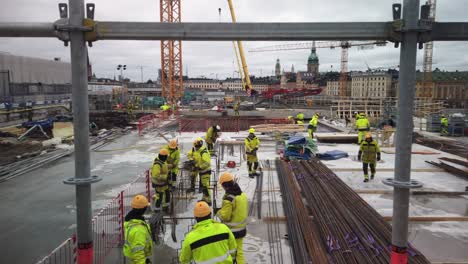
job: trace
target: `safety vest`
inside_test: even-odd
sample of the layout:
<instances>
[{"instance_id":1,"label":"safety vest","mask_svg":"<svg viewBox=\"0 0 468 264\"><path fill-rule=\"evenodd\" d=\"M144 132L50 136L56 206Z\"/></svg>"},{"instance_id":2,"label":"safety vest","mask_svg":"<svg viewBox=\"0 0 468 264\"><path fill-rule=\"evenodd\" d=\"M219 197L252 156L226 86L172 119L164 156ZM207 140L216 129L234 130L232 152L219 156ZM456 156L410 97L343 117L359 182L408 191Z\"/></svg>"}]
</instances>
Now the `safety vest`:
<instances>
[{"instance_id":1,"label":"safety vest","mask_svg":"<svg viewBox=\"0 0 468 264\"><path fill-rule=\"evenodd\" d=\"M163 147L168 150L169 154L168 157L166 161L167 164L171 164L172 166L171 172L178 174L179 170L178 165L179 167L180 157L180 152L178 148L174 149L172 149L167 145Z\"/></svg>"},{"instance_id":2,"label":"safety vest","mask_svg":"<svg viewBox=\"0 0 468 264\"><path fill-rule=\"evenodd\" d=\"M222 204L222 208L218 211L217 215L222 221L225 224L230 228L236 238L242 238L246 236L246 231L248 211L248 200L246 194L243 192L239 195L226 194L223 198Z\"/></svg>"},{"instance_id":3,"label":"safety vest","mask_svg":"<svg viewBox=\"0 0 468 264\"><path fill-rule=\"evenodd\" d=\"M302 121L303 121L304 117L304 114L303 113L299 113L298 115L297 113L296 119Z\"/></svg>"},{"instance_id":4,"label":"safety vest","mask_svg":"<svg viewBox=\"0 0 468 264\"><path fill-rule=\"evenodd\" d=\"M373 141L369 142L365 141L362 141L360 147L360 151L362 152L362 156L361 156L363 164L364 163L375 163L376 159L377 153L380 153L380 149L376 140L371 140Z\"/></svg>"},{"instance_id":5,"label":"safety vest","mask_svg":"<svg viewBox=\"0 0 468 264\"><path fill-rule=\"evenodd\" d=\"M368 119L364 117L360 117L362 118L356 120L356 126L358 130L363 131L367 131L370 127Z\"/></svg>"},{"instance_id":6,"label":"safety vest","mask_svg":"<svg viewBox=\"0 0 468 264\"><path fill-rule=\"evenodd\" d=\"M316 115L315 114L309 122L309 129L312 128L316 128L318 124L318 116Z\"/></svg>"},{"instance_id":7,"label":"safety vest","mask_svg":"<svg viewBox=\"0 0 468 264\"><path fill-rule=\"evenodd\" d=\"M236 244L235 237L227 226L209 219L199 222L194 226L192 231L188 233L184 240L179 258L180 264L189 264L192 260L198 264L231 264L236 253Z\"/></svg>"},{"instance_id":8,"label":"safety vest","mask_svg":"<svg viewBox=\"0 0 468 264\"><path fill-rule=\"evenodd\" d=\"M249 155L249 153L256 149L258 149L260 142L259 140L255 135L253 139L248 138L250 137L245 138L245 146L246 154Z\"/></svg>"},{"instance_id":9,"label":"safety vest","mask_svg":"<svg viewBox=\"0 0 468 264\"><path fill-rule=\"evenodd\" d=\"M168 185L167 178L168 180L168 168L166 163L161 161L158 157L155 157L153 165L151 170L152 178L152 183L158 187L163 187Z\"/></svg>"},{"instance_id":10,"label":"safety vest","mask_svg":"<svg viewBox=\"0 0 468 264\"><path fill-rule=\"evenodd\" d=\"M218 137L217 131L215 131L213 127L210 127L207 131L207 133L205 137L205 141L208 143L211 143L215 142Z\"/></svg>"},{"instance_id":11,"label":"safety vest","mask_svg":"<svg viewBox=\"0 0 468 264\"><path fill-rule=\"evenodd\" d=\"M441 124L442 126L446 126L447 128L448 124L448 119L446 117L442 117L444 118L441 118Z\"/></svg>"},{"instance_id":12,"label":"safety vest","mask_svg":"<svg viewBox=\"0 0 468 264\"><path fill-rule=\"evenodd\" d=\"M196 163L196 167L200 170L200 175L211 173L211 156L209 152L206 148L206 147L203 146L193 152L193 159Z\"/></svg>"},{"instance_id":13,"label":"safety vest","mask_svg":"<svg viewBox=\"0 0 468 264\"><path fill-rule=\"evenodd\" d=\"M138 219L132 219L132 220L124 222L124 241L123 252L126 257L130 258L132 264L145 263L146 258L151 256L153 251L153 245L151 237L151 230L149 226L145 221Z\"/></svg>"}]
</instances>

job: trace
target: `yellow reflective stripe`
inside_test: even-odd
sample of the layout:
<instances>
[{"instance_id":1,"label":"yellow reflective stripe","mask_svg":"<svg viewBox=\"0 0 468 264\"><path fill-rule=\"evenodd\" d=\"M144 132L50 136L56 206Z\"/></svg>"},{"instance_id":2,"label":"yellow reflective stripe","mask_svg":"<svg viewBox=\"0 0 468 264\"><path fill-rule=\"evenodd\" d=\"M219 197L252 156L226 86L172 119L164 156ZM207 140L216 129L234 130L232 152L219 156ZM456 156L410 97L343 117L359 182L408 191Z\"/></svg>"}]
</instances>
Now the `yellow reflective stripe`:
<instances>
[{"instance_id":1,"label":"yellow reflective stripe","mask_svg":"<svg viewBox=\"0 0 468 264\"><path fill-rule=\"evenodd\" d=\"M198 264L215 264L221 262L225 260L230 256L230 252L229 252L224 255L207 260L203 261L194 261Z\"/></svg>"},{"instance_id":2,"label":"yellow reflective stripe","mask_svg":"<svg viewBox=\"0 0 468 264\"><path fill-rule=\"evenodd\" d=\"M135 253L135 252L144 250L146 248L143 246L137 246L131 249L132 254L133 253Z\"/></svg>"}]
</instances>

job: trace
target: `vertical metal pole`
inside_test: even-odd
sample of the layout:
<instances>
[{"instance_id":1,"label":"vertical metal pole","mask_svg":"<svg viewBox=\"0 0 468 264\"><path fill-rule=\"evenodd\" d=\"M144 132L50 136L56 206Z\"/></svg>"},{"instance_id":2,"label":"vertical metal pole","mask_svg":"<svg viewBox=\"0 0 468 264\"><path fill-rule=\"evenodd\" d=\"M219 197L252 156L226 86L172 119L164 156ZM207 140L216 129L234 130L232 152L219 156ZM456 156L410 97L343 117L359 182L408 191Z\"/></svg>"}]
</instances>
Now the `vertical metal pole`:
<instances>
[{"instance_id":1,"label":"vertical metal pole","mask_svg":"<svg viewBox=\"0 0 468 264\"><path fill-rule=\"evenodd\" d=\"M396 140L395 181L406 182L410 182L412 138L413 128L413 104L415 92L416 59L417 51L417 31L419 15L419 0L404 0L403 11L403 18L406 31L403 33L400 56L400 76L399 74L400 89L398 101L398 118ZM392 248L391 263L407 263L408 218L409 208L409 189L395 186L394 191L392 231Z\"/></svg>"},{"instance_id":2,"label":"vertical metal pole","mask_svg":"<svg viewBox=\"0 0 468 264\"><path fill-rule=\"evenodd\" d=\"M87 49L84 37L84 33L79 31L70 31L72 76L72 95L74 126L75 169L75 178L79 178L90 179L90 174L89 129L89 115L87 81ZM93 263L93 247L92 224L91 219L92 215L91 206L91 184L76 185L77 230L78 248L78 263L83 264ZM75 26L82 26L84 17L84 0L69 0L70 25Z\"/></svg>"}]
</instances>

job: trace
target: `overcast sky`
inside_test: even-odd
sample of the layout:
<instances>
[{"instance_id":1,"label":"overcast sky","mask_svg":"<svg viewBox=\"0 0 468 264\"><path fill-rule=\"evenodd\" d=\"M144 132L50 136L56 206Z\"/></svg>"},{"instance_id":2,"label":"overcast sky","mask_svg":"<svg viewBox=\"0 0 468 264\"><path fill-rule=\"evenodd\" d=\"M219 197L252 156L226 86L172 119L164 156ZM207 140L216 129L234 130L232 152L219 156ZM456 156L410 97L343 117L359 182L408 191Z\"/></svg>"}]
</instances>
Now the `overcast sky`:
<instances>
[{"instance_id":1,"label":"overcast sky","mask_svg":"<svg viewBox=\"0 0 468 264\"><path fill-rule=\"evenodd\" d=\"M401 0L233 0L238 22L323 22L346 21L388 21L392 19L391 4ZM155 79L160 65L160 43L156 41L97 41L89 50L91 63L96 76L113 78L117 74L116 65L127 64L127 70L123 75L140 81L140 66L143 66L144 79ZM184 75L187 71L190 77L231 77L237 69L232 42L183 42L183 53ZM95 19L103 21L159 21L159 0L95 0L96 8ZM0 22L27 21L45 22L58 20L58 3L65 1L49 0L1 0ZM63 61L69 61L69 49L56 39L24 39L0 38L0 50L11 54L47 58L61 57ZM277 57L281 60L282 68L289 71L294 63L296 71L305 70L310 50L289 51L253 53L246 52L250 73L256 75L272 75ZM182 0L182 22L226 22L230 21L228 5L226 0ZM399 65L399 51L391 44L386 47L379 47L369 50L349 49L349 70L366 70L366 64L373 68ZM468 43L456 42L445 43L437 42L434 48L434 67L447 70L468 70ZM437 21L468 21L468 16L466 12L467 0L437 0ZM340 70L340 50L319 49L320 71ZM243 42L246 51L252 48L284 43L286 42ZM418 54L418 64L422 66L422 50ZM218 13L218 8L222 8L221 19Z\"/></svg>"}]
</instances>

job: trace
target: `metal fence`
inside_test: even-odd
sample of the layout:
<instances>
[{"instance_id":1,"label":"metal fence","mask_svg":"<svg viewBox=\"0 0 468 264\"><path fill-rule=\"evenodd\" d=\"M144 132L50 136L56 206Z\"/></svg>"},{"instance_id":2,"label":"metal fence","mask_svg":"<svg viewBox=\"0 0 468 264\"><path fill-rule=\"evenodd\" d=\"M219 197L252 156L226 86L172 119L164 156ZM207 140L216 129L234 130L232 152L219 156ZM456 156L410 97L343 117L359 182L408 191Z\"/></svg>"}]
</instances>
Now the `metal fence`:
<instances>
[{"instance_id":1,"label":"metal fence","mask_svg":"<svg viewBox=\"0 0 468 264\"><path fill-rule=\"evenodd\" d=\"M244 131L248 130L251 126L263 124L287 124L291 122L285 118L271 118L249 117L238 117L234 119L227 117L211 117L209 118L201 119L183 118L179 118L179 133L184 132L204 132L211 126L215 125L219 125L224 132L235 132Z\"/></svg>"},{"instance_id":2,"label":"metal fence","mask_svg":"<svg viewBox=\"0 0 468 264\"><path fill-rule=\"evenodd\" d=\"M144 194L149 200L152 194L152 188L150 188L150 171L148 170L143 174L139 175L113 198L92 218L94 249L94 263L105 263L113 249L120 248L122 244L124 233L123 225L125 216L131 209L131 201L134 196L138 194ZM77 251L76 236L74 233L72 237L67 239L49 254L36 264L72 264L77 263Z\"/></svg>"}]
</instances>

